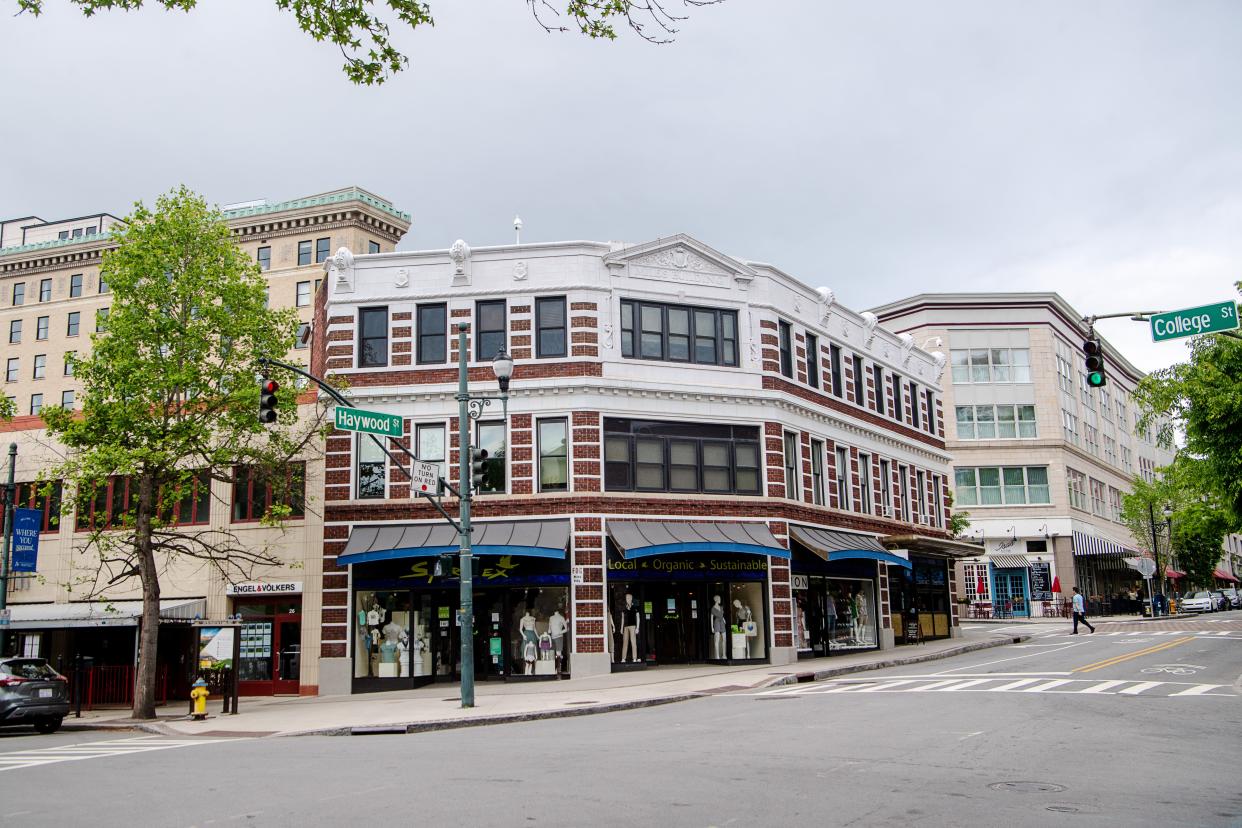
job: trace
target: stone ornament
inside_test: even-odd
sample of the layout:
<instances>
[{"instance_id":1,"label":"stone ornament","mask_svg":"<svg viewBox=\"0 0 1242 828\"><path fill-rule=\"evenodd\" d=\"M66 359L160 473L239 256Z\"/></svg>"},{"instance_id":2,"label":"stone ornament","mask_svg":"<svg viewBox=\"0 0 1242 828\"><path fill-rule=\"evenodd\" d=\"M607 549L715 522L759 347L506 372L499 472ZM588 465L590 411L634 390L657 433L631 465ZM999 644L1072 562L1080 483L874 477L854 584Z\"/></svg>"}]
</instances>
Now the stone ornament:
<instances>
[{"instance_id":1,"label":"stone ornament","mask_svg":"<svg viewBox=\"0 0 1242 828\"><path fill-rule=\"evenodd\" d=\"M903 366L908 365L914 346L914 341L913 336L907 333L903 333L898 336L901 342L900 349L900 359Z\"/></svg>"},{"instance_id":2,"label":"stone ornament","mask_svg":"<svg viewBox=\"0 0 1242 828\"><path fill-rule=\"evenodd\" d=\"M821 323L826 324L830 317L832 305L835 303L835 293L829 288L825 286L821 286L817 290L819 297L819 316Z\"/></svg>"},{"instance_id":3,"label":"stone ornament","mask_svg":"<svg viewBox=\"0 0 1242 828\"><path fill-rule=\"evenodd\" d=\"M946 366L947 360L946 356L943 352L935 351L932 354L936 371L935 377L938 383L942 379L944 370Z\"/></svg>"},{"instance_id":4,"label":"stone ornament","mask_svg":"<svg viewBox=\"0 0 1242 828\"><path fill-rule=\"evenodd\" d=\"M863 335L865 347L870 348L875 338L875 332L878 322L876 315L868 311L864 311L860 315L863 321Z\"/></svg>"},{"instance_id":5,"label":"stone ornament","mask_svg":"<svg viewBox=\"0 0 1242 828\"><path fill-rule=\"evenodd\" d=\"M471 249L463 239L458 239L450 246L449 255L454 267L452 282L453 286L470 285L470 279Z\"/></svg>"},{"instance_id":6,"label":"stone ornament","mask_svg":"<svg viewBox=\"0 0 1242 828\"><path fill-rule=\"evenodd\" d=\"M394 283L397 288L405 288L409 286L410 281L409 276L409 272L407 268L400 268L396 271Z\"/></svg>"},{"instance_id":7,"label":"stone ornament","mask_svg":"<svg viewBox=\"0 0 1242 828\"><path fill-rule=\"evenodd\" d=\"M513 279L516 281L524 281L528 275L528 264L524 261L519 261L515 263L513 274Z\"/></svg>"},{"instance_id":8,"label":"stone ornament","mask_svg":"<svg viewBox=\"0 0 1242 828\"><path fill-rule=\"evenodd\" d=\"M354 289L354 257L348 248L343 246L338 249L337 253L324 261L323 267L334 293L351 293Z\"/></svg>"}]
</instances>

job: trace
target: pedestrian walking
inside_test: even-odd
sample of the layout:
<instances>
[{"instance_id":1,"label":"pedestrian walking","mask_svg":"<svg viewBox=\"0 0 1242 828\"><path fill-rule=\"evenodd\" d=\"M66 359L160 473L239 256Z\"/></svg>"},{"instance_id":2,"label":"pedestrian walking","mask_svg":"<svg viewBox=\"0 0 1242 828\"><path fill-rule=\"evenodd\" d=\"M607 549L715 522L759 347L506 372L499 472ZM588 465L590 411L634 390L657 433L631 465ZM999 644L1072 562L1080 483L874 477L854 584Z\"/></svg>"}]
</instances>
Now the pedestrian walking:
<instances>
[{"instance_id":1,"label":"pedestrian walking","mask_svg":"<svg viewBox=\"0 0 1242 828\"><path fill-rule=\"evenodd\" d=\"M1086 619L1086 607L1084 598L1081 594L1078 587L1073 587L1073 629L1072 634L1078 634L1078 626L1081 621L1093 634L1096 629Z\"/></svg>"}]
</instances>

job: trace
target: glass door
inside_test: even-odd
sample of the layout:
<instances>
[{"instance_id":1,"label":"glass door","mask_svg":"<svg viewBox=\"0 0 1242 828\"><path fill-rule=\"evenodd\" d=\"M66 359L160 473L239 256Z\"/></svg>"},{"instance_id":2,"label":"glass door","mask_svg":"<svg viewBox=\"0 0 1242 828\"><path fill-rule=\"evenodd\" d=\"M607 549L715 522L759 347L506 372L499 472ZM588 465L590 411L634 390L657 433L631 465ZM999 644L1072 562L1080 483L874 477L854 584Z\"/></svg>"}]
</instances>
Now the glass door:
<instances>
[{"instance_id":1,"label":"glass door","mask_svg":"<svg viewBox=\"0 0 1242 828\"><path fill-rule=\"evenodd\" d=\"M274 623L273 649L276 654L273 693L278 694L298 694L300 681L301 627L301 618L297 615L288 614L277 616Z\"/></svg>"}]
</instances>

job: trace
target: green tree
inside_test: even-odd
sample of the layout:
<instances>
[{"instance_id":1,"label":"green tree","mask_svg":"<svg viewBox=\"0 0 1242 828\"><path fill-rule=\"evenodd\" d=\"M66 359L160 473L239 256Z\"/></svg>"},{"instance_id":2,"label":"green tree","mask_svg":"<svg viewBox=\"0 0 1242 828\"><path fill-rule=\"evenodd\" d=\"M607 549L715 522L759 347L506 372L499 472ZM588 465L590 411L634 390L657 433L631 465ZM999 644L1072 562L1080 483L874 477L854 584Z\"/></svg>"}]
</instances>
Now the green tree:
<instances>
[{"instance_id":1,"label":"green tree","mask_svg":"<svg viewBox=\"0 0 1242 828\"><path fill-rule=\"evenodd\" d=\"M377 85L408 66L409 60L390 40L390 20L407 29L435 25L429 3L418 0L274 0L279 10L292 12L299 28L318 42L326 41L336 46L345 58L343 71L354 84ZM654 43L672 42L685 15L670 11L667 0L562 0L564 12L549 0L526 0L537 23L549 32L565 32L574 29L592 39L617 39L617 23L630 27L639 37ZM140 9L146 0L68 0L89 17L100 11L118 9L128 11ZM199 0L150 0L166 10L190 12ZM40 15L46 0L17 0L19 11ZM680 0L683 8L718 4L724 0Z\"/></svg>"},{"instance_id":2,"label":"green tree","mask_svg":"<svg viewBox=\"0 0 1242 828\"><path fill-rule=\"evenodd\" d=\"M273 506L263 519L275 527L300 503L299 481L280 472L311 443L323 411L307 423L290 404L283 407L276 425L263 427L257 420L259 357L282 357L293 345L298 320L292 309L268 309L265 284L256 264L235 245L220 213L183 187L160 197L152 210L138 203L101 264L113 298L105 330L92 336L92 351L75 359L75 375L82 386L81 412L46 407L42 413L50 434L66 449L64 460L42 474L46 480L63 479L72 493L80 526L90 525L89 541L74 564L79 574L69 588L102 597L112 588L140 584L143 601L138 670L133 707L134 718L153 718L159 619L160 573L175 562L197 562L232 580L248 577L255 567L279 562L269 548L225 529L179 524L178 506L204 476L230 483L241 473L274 482ZM111 509L100 495L112 492Z\"/></svg>"},{"instance_id":3,"label":"green tree","mask_svg":"<svg viewBox=\"0 0 1242 828\"><path fill-rule=\"evenodd\" d=\"M1171 479L1162 477L1150 482L1136 476L1131 482L1131 491L1122 495L1122 521L1141 545L1151 550L1157 566L1155 580L1157 591L1164 592L1165 571L1171 560L1168 530L1164 513L1165 508L1174 508L1181 502L1182 492Z\"/></svg>"},{"instance_id":4,"label":"green tree","mask_svg":"<svg viewBox=\"0 0 1242 828\"><path fill-rule=\"evenodd\" d=\"M1222 556L1224 537L1232 529L1231 517L1226 511L1209 501L1195 501L1188 504L1174 515L1172 525L1173 542L1179 564L1186 571L1188 580L1196 586L1211 586L1213 582L1213 573Z\"/></svg>"},{"instance_id":5,"label":"green tree","mask_svg":"<svg viewBox=\"0 0 1242 828\"><path fill-rule=\"evenodd\" d=\"M9 421L15 413L15 405L13 401L6 396L0 396L0 421Z\"/></svg>"}]
</instances>

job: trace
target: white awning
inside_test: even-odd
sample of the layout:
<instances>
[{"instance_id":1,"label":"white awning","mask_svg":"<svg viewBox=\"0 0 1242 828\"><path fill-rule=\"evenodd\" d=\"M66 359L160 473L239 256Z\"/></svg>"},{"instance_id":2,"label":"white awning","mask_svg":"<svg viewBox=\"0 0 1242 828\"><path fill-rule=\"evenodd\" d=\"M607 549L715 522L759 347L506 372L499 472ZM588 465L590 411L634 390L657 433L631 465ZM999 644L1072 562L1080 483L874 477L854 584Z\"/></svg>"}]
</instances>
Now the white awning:
<instances>
[{"instance_id":1,"label":"white awning","mask_svg":"<svg viewBox=\"0 0 1242 828\"><path fill-rule=\"evenodd\" d=\"M80 627L136 626L142 613L142 601L128 601L26 604L10 604L11 620L10 629L54 629ZM205 617L205 599L200 598L168 599L160 601L160 620L187 621Z\"/></svg>"}]
</instances>

